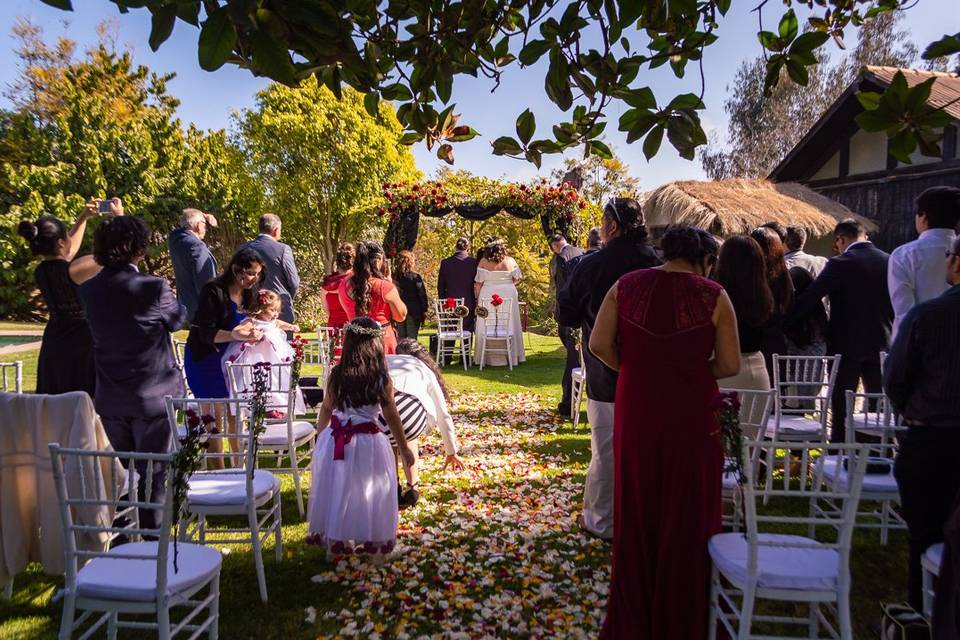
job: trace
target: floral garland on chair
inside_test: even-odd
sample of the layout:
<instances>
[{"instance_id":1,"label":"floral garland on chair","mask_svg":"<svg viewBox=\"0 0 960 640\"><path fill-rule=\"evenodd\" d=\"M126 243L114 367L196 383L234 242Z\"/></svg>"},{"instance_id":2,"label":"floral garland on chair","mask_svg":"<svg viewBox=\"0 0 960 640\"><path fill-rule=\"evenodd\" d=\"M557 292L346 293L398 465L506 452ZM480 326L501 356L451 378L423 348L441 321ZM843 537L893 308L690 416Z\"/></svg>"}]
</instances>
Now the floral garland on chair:
<instances>
[{"instance_id":1,"label":"floral garland on chair","mask_svg":"<svg viewBox=\"0 0 960 640\"><path fill-rule=\"evenodd\" d=\"M267 362L261 362L254 365L252 369L253 375L253 395L250 400L250 407L251 413L249 427L253 434L253 457L256 461L259 445L259 438L266 430L267 403L269 370L271 365ZM256 466L254 463L249 470L249 475L253 476Z\"/></svg>"},{"instance_id":2,"label":"floral garland on chair","mask_svg":"<svg viewBox=\"0 0 960 640\"><path fill-rule=\"evenodd\" d=\"M737 393L732 392L718 394L713 405L721 428L713 433L721 439L725 458L724 473L732 473L741 487L745 480L745 474L743 468L743 434L740 422L740 413L741 405Z\"/></svg>"},{"instance_id":3,"label":"floral garland on chair","mask_svg":"<svg viewBox=\"0 0 960 640\"><path fill-rule=\"evenodd\" d=\"M291 372L290 383L291 387L296 387L300 378L302 364L305 358L305 351L308 341L299 335L294 335L290 343L294 353L291 365Z\"/></svg>"},{"instance_id":4,"label":"floral garland on chair","mask_svg":"<svg viewBox=\"0 0 960 640\"><path fill-rule=\"evenodd\" d=\"M216 423L215 417L207 414L200 416L192 409L187 409L185 413L186 421L186 434L182 441L180 447L171 460L168 473L172 473L172 527L178 531L183 508L187 501L189 486L189 478L200 469L202 458L202 450L207 448L208 443L203 437L206 432L217 433L219 428L207 426ZM178 544L179 535L174 535L174 573L178 572Z\"/></svg>"}]
</instances>

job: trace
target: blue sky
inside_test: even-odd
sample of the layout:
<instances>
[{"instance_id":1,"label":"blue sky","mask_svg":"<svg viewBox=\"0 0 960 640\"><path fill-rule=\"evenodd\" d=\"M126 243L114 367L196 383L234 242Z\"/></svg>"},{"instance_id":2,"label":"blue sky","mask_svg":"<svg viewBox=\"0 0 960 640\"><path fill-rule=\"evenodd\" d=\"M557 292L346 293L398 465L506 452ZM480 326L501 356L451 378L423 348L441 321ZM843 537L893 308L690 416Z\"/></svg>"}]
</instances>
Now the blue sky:
<instances>
[{"instance_id":1,"label":"blue sky","mask_svg":"<svg viewBox=\"0 0 960 640\"><path fill-rule=\"evenodd\" d=\"M18 16L28 17L43 28L49 38L64 34L83 45L96 42L96 25L105 19L116 20L118 45L130 47L137 61L158 72L174 72L178 75L169 85L169 91L181 101L179 117L204 128L228 128L232 111L252 106L255 92L267 85L265 81L229 65L212 74L199 69L196 57L197 29L179 22L172 37L154 54L147 43L150 26L149 13L140 9L121 16L114 5L106 0L74 0L75 12L69 13L50 8L38 0L3 0L0 6L0 83L5 88L16 76L11 29ZM483 134L468 143L455 144L456 166L484 176L524 179L538 175L537 169L528 163L491 155L490 142L500 135L513 135L516 116L528 105L534 112L541 131L558 120L560 113L545 96L539 70L522 71L515 67L506 72L496 93L491 94L492 83L484 79L461 78L454 83L454 99L464 122ZM704 64L707 109L702 118L707 131L723 132L726 120L721 105L739 63L760 53L756 14L749 12L758 2L739 0L720 24L719 41L709 49ZM641 188L648 189L673 180L703 178L699 162L680 159L665 141L661 152L648 163L643 156L639 142L629 146L615 127L622 107L616 105L610 110L607 140L641 180ZM917 6L907 12L906 24L920 47L944 33L960 30L960 11L956 0L920 0ZM700 78L692 66L685 79L676 79L666 65L652 72L642 71L636 83L647 82L658 96L665 98L677 92L699 92ZM442 163L422 146L413 148L420 168L428 173ZM548 175L551 168L560 163L559 156L546 157L539 175ZM775 11L768 11L770 22Z\"/></svg>"}]
</instances>

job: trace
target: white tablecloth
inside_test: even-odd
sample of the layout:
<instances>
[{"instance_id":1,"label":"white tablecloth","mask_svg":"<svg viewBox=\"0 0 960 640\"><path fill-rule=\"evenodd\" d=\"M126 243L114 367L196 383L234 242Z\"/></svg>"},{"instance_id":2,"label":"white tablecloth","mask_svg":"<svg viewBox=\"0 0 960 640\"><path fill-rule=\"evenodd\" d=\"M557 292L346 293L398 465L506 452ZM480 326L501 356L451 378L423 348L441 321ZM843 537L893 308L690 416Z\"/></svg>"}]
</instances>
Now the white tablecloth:
<instances>
[{"instance_id":1,"label":"white tablecloth","mask_svg":"<svg viewBox=\"0 0 960 640\"><path fill-rule=\"evenodd\" d=\"M0 393L0 586L5 585L31 561L40 561L46 574L55 575L64 573L64 536L48 447L48 443L57 442L64 447L93 450L112 450L90 397L84 391L56 395ZM95 487L95 473L102 478L99 500L115 499L121 490L124 475L119 463L114 462L116 474L111 474L110 461L104 458L100 464L92 463L83 470L88 498ZM113 508L104 506L74 514L76 523L109 525L114 517ZM79 495L80 469L76 463L64 468L70 493ZM82 549L103 545L101 536L78 540Z\"/></svg>"}]
</instances>

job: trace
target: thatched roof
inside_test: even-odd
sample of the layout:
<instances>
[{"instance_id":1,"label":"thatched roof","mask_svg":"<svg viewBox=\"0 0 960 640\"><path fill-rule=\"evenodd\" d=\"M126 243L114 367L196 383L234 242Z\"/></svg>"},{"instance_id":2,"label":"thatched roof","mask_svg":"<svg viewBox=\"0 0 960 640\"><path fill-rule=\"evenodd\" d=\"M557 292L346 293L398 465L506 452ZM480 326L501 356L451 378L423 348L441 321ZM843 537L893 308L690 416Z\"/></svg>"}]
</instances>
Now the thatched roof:
<instances>
[{"instance_id":1,"label":"thatched roof","mask_svg":"<svg viewBox=\"0 0 960 640\"><path fill-rule=\"evenodd\" d=\"M673 224L694 225L722 237L737 234L746 234L766 222L776 221L786 225L800 225L812 236L823 236L832 232L837 222L846 218L857 218L871 231L878 230L875 223L855 214L839 203L800 184L791 182L775 183L764 180L733 179L720 181L680 181L667 184L649 193L642 206L648 227L663 227Z\"/></svg>"}]
</instances>

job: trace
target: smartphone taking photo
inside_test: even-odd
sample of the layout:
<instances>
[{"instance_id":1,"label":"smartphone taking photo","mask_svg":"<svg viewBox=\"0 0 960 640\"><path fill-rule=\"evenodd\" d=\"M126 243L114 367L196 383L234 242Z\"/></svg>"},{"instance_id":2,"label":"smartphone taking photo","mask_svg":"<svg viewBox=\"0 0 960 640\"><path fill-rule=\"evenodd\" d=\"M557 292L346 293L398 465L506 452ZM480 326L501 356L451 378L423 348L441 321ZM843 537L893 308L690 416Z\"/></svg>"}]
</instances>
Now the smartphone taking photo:
<instances>
[{"instance_id":1,"label":"smartphone taking photo","mask_svg":"<svg viewBox=\"0 0 960 640\"><path fill-rule=\"evenodd\" d=\"M111 199L103 199L99 201L98 212L101 214L107 214L111 213Z\"/></svg>"}]
</instances>

